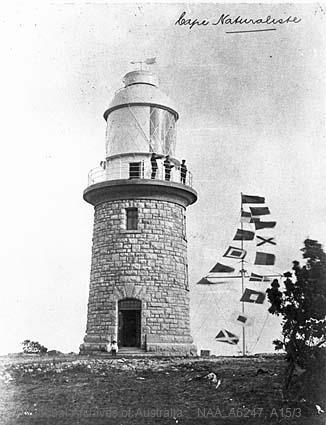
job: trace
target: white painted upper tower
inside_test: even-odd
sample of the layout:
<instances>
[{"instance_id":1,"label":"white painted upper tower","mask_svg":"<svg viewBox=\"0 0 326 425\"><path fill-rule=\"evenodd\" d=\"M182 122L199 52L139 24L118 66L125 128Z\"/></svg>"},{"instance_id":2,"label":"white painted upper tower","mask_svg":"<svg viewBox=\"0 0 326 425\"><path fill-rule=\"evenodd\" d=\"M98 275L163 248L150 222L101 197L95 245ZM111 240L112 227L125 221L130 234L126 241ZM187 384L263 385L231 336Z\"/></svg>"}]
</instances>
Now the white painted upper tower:
<instances>
[{"instance_id":1,"label":"white painted upper tower","mask_svg":"<svg viewBox=\"0 0 326 425\"><path fill-rule=\"evenodd\" d=\"M102 171L95 170L90 173L90 183L96 183L103 179L107 180L131 178L150 178L151 172L150 156L154 152L164 157L168 155L175 166L171 172L171 181L180 182L180 162L175 158L176 136L176 123L179 117L174 104L172 100L158 88L158 77L148 70L138 70L127 73L123 79L124 87L118 90L103 116L107 122L106 139L106 160L105 177ZM163 161L158 161L158 170L156 178L164 180ZM188 172L187 183L191 186L191 174Z\"/></svg>"}]
</instances>

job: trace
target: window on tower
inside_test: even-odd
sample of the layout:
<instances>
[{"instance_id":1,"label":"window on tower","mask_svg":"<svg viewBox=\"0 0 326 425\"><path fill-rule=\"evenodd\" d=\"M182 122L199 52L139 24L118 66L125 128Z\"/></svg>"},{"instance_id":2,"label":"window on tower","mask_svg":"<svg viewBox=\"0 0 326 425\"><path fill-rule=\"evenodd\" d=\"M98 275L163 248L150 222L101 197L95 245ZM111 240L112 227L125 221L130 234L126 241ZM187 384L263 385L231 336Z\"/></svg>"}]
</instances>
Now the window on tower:
<instances>
[{"instance_id":1,"label":"window on tower","mask_svg":"<svg viewBox=\"0 0 326 425\"><path fill-rule=\"evenodd\" d=\"M129 230L137 230L138 226L138 209L136 208L127 208L126 211L126 229Z\"/></svg>"},{"instance_id":2,"label":"window on tower","mask_svg":"<svg viewBox=\"0 0 326 425\"><path fill-rule=\"evenodd\" d=\"M133 163L129 163L129 178L132 179L137 179L141 178L141 162L131 162Z\"/></svg>"}]
</instances>

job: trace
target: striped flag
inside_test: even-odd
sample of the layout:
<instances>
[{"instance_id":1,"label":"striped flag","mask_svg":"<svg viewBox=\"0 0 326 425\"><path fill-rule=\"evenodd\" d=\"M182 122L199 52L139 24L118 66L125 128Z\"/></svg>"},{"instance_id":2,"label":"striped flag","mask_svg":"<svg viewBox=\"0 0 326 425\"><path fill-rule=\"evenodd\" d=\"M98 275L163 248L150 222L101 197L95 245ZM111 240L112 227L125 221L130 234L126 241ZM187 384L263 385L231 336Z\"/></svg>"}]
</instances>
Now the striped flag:
<instances>
[{"instance_id":1,"label":"striped flag","mask_svg":"<svg viewBox=\"0 0 326 425\"><path fill-rule=\"evenodd\" d=\"M250 207L250 209L252 216L259 216L266 215L270 214L269 208L267 207Z\"/></svg>"},{"instance_id":2,"label":"striped flag","mask_svg":"<svg viewBox=\"0 0 326 425\"><path fill-rule=\"evenodd\" d=\"M235 236L234 236L233 240L253 240L255 235L255 233L251 231L240 229L238 229Z\"/></svg>"},{"instance_id":3,"label":"striped flag","mask_svg":"<svg viewBox=\"0 0 326 425\"><path fill-rule=\"evenodd\" d=\"M250 223L251 221L251 217L252 217L250 212L242 211L241 210L241 215L240 222L243 223Z\"/></svg>"},{"instance_id":4,"label":"striped flag","mask_svg":"<svg viewBox=\"0 0 326 425\"><path fill-rule=\"evenodd\" d=\"M256 204L260 204L265 202L265 198L264 197L256 196L246 195L242 194L242 201L243 205L245 203Z\"/></svg>"},{"instance_id":5,"label":"striped flag","mask_svg":"<svg viewBox=\"0 0 326 425\"><path fill-rule=\"evenodd\" d=\"M230 246L227 250L223 256L224 257L238 259L244 259L247 253L246 250L241 249L236 247Z\"/></svg>"},{"instance_id":6,"label":"striped flag","mask_svg":"<svg viewBox=\"0 0 326 425\"><path fill-rule=\"evenodd\" d=\"M257 282L261 282L264 281L264 277L263 275L259 275L254 273L251 273L251 277L250 275L249 281Z\"/></svg>"},{"instance_id":7,"label":"striped flag","mask_svg":"<svg viewBox=\"0 0 326 425\"><path fill-rule=\"evenodd\" d=\"M254 264L257 265L274 265L275 263L275 256L274 254L259 252L257 252Z\"/></svg>"},{"instance_id":8,"label":"striped flag","mask_svg":"<svg viewBox=\"0 0 326 425\"><path fill-rule=\"evenodd\" d=\"M266 296L265 293L258 291L253 290L246 288L240 300L242 302L246 302L259 304L263 304Z\"/></svg>"},{"instance_id":9,"label":"striped flag","mask_svg":"<svg viewBox=\"0 0 326 425\"><path fill-rule=\"evenodd\" d=\"M270 282L270 279L268 277L261 275L253 273L251 273L251 275L249 279L249 281L256 282Z\"/></svg>"},{"instance_id":10,"label":"striped flag","mask_svg":"<svg viewBox=\"0 0 326 425\"><path fill-rule=\"evenodd\" d=\"M255 217L252 216L250 223L255 223L260 221L260 217L257 216Z\"/></svg>"}]
</instances>

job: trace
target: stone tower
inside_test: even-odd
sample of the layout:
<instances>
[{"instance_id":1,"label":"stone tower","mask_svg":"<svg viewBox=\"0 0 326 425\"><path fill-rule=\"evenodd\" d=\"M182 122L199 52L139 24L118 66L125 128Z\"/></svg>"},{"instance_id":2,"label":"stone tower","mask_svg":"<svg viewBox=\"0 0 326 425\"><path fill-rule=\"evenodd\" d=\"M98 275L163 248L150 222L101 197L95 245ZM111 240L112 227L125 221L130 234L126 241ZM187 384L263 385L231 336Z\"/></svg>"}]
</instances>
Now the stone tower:
<instances>
[{"instance_id":1,"label":"stone tower","mask_svg":"<svg viewBox=\"0 0 326 425\"><path fill-rule=\"evenodd\" d=\"M117 91L109 107L103 115L107 123L106 142L106 157L99 168L92 170L89 175L89 184L83 193L84 200L93 205L95 210L89 298L86 335L80 349L82 353L103 351L108 341L117 340L120 347L137 347L142 350L164 355L197 354L190 332L188 275L187 270L186 207L197 200L196 190L192 189L191 172L187 172L185 180L181 175L180 163L175 157L177 111L167 96L159 90L157 77L149 71L139 70L125 74L123 88ZM163 164L168 154L173 167L169 173L169 166ZM157 170L151 159L153 151L156 155Z\"/></svg>"}]
</instances>

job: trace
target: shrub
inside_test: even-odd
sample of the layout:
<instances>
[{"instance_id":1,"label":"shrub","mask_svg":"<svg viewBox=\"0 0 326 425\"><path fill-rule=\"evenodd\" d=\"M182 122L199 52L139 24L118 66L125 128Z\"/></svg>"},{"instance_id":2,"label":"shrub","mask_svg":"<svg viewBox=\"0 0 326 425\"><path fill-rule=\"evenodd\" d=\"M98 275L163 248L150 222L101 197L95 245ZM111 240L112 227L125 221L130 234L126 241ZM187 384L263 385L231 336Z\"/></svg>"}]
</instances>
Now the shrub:
<instances>
[{"instance_id":1,"label":"shrub","mask_svg":"<svg viewBox=\"0 0 326 425\"><path fill-rule=\"evenodd\" d=\"M270 304L269 313L282 316L282 330L283 340L273 340L276 350L285 349L288 363L284 384L286 390L292 389L298 396L314 402L324 403L323 399L326 389L326 351L325 347L326 339L326 256L320 244L314 240L304 240L303 257L306 261L305 265L301 266L298 261L293 261L294 278L290 272L285 273L284 289L281 290L278 281L274 280L267 292Z\"/></svg>"},{"instance_id":2,"label":"shrub","mask_svg":"<svg viewBox=\"0 0 326 425\"><path fill-rule=\"evenodd\" d=\"M27 340L26 340L22 342L23 350L24 353L27 354L44 354L46 353L48 349L46 347L42 345L38 342Z\"/></svg>"}]
</instances>

